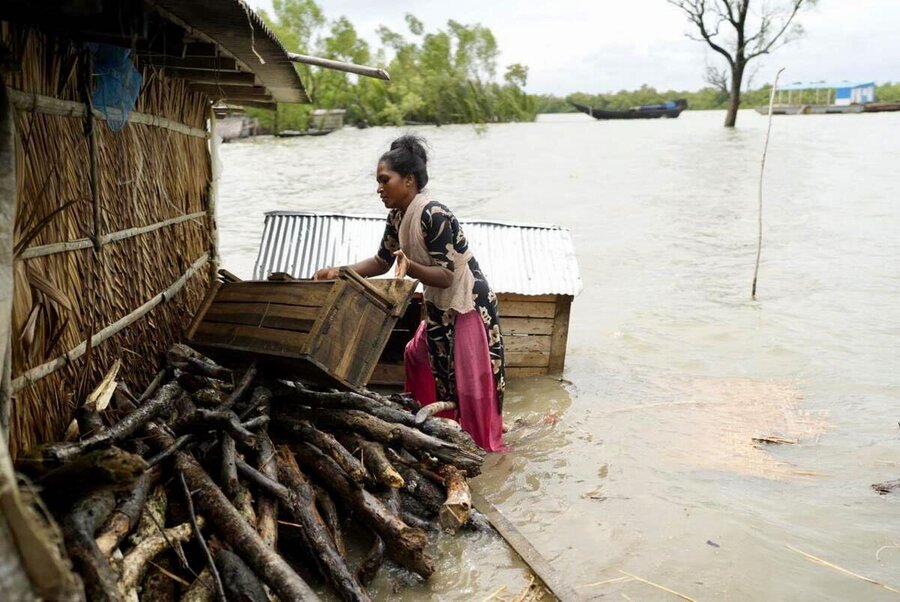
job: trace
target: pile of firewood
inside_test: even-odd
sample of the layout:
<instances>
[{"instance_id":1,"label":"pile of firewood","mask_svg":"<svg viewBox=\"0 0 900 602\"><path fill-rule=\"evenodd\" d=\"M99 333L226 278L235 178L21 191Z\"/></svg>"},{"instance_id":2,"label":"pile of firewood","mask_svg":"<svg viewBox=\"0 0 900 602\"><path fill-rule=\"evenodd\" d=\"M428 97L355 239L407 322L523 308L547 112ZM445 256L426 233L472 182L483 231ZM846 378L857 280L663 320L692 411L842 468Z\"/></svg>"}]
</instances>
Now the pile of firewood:
<instances>
[{"instance_id":1,"label":"pile of firewood","mask_svg":"<svg viewBox=\"0 0 900 602\"><path fill-rule=\"evenodd\" d=\"M284 600L317 599L313 588L325 583L344 600L369 600L367 587L387 559L426 580L435 571L429 551L437 534L477 522L466 479L479 473L485 454L455 422L415 412L418 408L408 396L325 390L300 383L265 378L262 365L234 373L181 344L167 352L167 366L141 396L132 394L126 385L109 377L80 409L67 441L42 445L17 460L17 468L31 478L62 530L66 550L83 581L87 600Z\"/></svg>"}]
</instances>

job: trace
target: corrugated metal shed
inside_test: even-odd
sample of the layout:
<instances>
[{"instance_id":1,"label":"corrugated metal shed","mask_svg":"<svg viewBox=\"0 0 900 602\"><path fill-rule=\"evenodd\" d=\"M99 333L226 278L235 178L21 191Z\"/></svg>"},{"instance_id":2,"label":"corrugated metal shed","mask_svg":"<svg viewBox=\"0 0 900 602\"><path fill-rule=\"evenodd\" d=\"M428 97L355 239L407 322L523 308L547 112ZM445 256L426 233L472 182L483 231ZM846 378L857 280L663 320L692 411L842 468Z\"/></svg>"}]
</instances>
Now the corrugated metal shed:
<instances>
[{"instance_id":1,"label":"corrugated metal shed","mask_svg":"<svg viewBox=\"0 0 900 602\"><path fill-rule=\"evenodd\" d=\"M556 226L540 225L520 225L496 222L460 220L471 249L495 292L529 295L555 294L576 296L581 290L582 285L572 239L568 230ZM350 264L375 255L381 240L385 225L385 217L276 211L266 213L264 230L254 271L254 279L265 279L271 272L286 272L297 278L310 278L319 267Z\"/></svg>"},{"instance_id":2,"label":"corrugated metal shed","mask_svg":"<svg viewBox=\"0 0 900 602\"><path fill-rule=\"evenodd\" d=\"M875 82L869 81L849 81L846 80L838 82L827 82L823 81L819 82L796 82L779 86L777 90L784 91L791 91L825 89L837 89L866 87L875 86Z\"/></svg>"}]
</instances>

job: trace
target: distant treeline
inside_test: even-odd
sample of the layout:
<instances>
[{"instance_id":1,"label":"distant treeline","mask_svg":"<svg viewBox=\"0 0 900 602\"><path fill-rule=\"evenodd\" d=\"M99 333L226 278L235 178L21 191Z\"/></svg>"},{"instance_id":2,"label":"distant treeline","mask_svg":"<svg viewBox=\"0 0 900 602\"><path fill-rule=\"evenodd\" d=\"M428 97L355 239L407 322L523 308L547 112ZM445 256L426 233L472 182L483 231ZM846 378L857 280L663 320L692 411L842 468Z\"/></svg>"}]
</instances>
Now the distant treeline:
<instances>
[{"instance_id":1,"label":"distant treeline","mask_svg":"<svg viewBox=\"0 0 900 602\"><path fill-rule=\"evenodd\" d=\"M646 84L637 90L623 90L610 94L591 94L577 92L564 97L549 95L535 96L537 111L541 113L575 112L570 102L575 102L606 110L624 110L632 107L663 102L683 98L687 100L689 109L698 110L727 109L728 94L720 89L709 87L696 91L678 91L674 90L660 91ZM741 107L748 108L768 105L772 85L766 85L758 89L743 92L741 96ZM880 102L900 102L900 83L889 83L876 85L876 99Z\"/></svg>"},{"instance_id":2,"label":"distant treeline","mask_svg":"<svg viewBox=\"0 0 900 602\"><path fill-rule=\"evenodd\" d=\"M446 124L515 121L533 121L537 112L537 100L523 91L529 70L521 64L507 65L498 77L499 48L490 29L480 25L466 25L453 20L448 21L445 28L428 31L423 23L410 13L406 15L407 32L396 32L382 26L377 31L381 46L373 50L345 16L329 22L315 0L273 0L273 14L260 13L288 50L348 62L385 68L393 80L388 82L305 65L296 66L314 102L310 105L279 104L278 111L251 111L265 127L276 129L304 129L308 127L310 113L317 108L346 110L345 122L351 125L402 125L410 123Z\"/></svg>"}]
</instances>

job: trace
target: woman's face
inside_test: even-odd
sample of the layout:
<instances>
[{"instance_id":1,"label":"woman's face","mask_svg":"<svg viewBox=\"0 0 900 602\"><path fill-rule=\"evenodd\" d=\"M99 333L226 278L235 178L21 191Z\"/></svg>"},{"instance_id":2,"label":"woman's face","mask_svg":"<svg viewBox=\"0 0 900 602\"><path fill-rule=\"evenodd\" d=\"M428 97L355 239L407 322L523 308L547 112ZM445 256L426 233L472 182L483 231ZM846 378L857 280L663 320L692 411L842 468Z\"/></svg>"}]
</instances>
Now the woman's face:
<instances>
[{"instance_id":1,"label":"woman's face","mask_svg":"<svg viewBox=\"0 0 900 602\"><path fill-rule=\"evenodd\" d=\"M416 195L415 180L412 175L402 176L397 172L391 169L386 162L382 161L378 163L376 174L377 192L386 208L391 209L396 208L405 209L408 204Z\"/></svg>"}]
</instances>

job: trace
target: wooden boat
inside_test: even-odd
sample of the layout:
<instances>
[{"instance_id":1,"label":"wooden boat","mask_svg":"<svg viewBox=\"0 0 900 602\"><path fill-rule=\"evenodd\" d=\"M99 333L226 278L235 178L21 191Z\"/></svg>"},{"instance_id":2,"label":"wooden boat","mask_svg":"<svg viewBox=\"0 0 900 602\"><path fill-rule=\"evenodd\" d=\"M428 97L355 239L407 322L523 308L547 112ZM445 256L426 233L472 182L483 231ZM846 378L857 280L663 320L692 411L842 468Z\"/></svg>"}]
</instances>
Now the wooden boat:
<instances>
[{"instance_id":1,"label":"wooden boat","mask_svg":"<svg viewBox=\"0 0 900 602\"><path fill-rule=\"evenodd\" d=\"M578 110L599 120L626 119L677 118L683 110L687 109L687 102L684 98L673 101L669 101L665 103L650 105L645 105L622 111L613 111L597 109L589 106L573 102L570 103Z\"/></svg>"}]
</instances>

